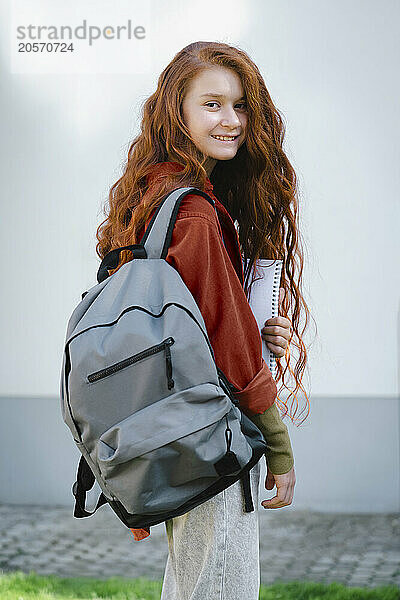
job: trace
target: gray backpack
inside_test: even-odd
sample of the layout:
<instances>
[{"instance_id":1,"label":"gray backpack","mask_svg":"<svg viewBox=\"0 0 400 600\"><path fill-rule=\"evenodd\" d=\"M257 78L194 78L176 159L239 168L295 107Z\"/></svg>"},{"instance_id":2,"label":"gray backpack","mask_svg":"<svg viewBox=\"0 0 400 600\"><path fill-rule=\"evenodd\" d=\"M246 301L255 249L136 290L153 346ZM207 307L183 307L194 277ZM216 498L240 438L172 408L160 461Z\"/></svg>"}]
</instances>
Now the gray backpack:
<instances>
[{"instance_id":1,"label":"gray backpack","mask_svg":"<svg viewBox=\"0 0 400 600\"><path fill-rule=\"evenodd\" d=\"M187 193L196 193L215 206L213 199L197 188L182 187L165 196L155 212L139 244L113 249L103 259L97 273L98 283L83 294L68 322L62 365L60 391L63 420L69 428L81 454L75 482L72 489L75 500L74 516L79 518L91 515L106 502L128 528L145 528L186 513L241 479L245 501L244 512L254 511L251 493L249 472L265 452L266 442L261 432L240 409L235 398L236 389L217 366L202 315L192 295L177 271L165 260L180 204ZM96 479L102 491L92 512L86 509L86 494L93 486ZM133 258L109 277L108 270L118 266L120 250L131 250ZM202 259L202 247L198 250L198 260Z\"/></svg>"}]
</instances>

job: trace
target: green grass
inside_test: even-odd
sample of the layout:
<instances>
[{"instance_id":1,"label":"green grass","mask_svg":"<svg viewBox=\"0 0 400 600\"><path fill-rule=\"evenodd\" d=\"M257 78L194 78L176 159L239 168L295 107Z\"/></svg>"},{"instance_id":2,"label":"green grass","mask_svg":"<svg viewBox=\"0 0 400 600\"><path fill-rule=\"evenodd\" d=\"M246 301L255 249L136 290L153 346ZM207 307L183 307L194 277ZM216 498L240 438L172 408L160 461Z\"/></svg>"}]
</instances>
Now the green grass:
<instances>
[{"instance_id":1,"label":"green grass","mask_svg":"<svg viewBox=\"0 0 400 600\"><path fill-rule=\"evenodd\" d=\"M12 573L0 573L0 600L160 600L162 581L151 581L144 578L129 579L114 577L104 580L88 578L62 578L55 576L41 576L34 573L26 574L19 571ZM375 588L367 588L349 587L336 583L327 585L318 583L302 582L284 583L267 586L261 585L260 600L400 600L400 590L395 586L383 586Z\"/></svg>"}]
</instances>

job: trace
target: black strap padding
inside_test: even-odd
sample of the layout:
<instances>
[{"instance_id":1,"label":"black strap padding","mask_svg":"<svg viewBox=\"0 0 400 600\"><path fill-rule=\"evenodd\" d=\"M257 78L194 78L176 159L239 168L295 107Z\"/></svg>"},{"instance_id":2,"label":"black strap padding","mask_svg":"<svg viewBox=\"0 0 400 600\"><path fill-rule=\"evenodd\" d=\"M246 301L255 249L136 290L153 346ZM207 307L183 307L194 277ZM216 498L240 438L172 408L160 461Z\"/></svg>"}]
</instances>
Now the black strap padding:
<instances>
[{"instance_id":1,"label":"black strap padding","mask_svg":"<svg viewBox=\"0 0 400 600\"><path fill-rule=\"evenodd\" d=\"M91 512L86 510L86 493L94 486L95 478L84 456L82 455L79 462L77 473L77 478L72 487L72 493L75 498L74 517L81 518L90 516L96 512L98 508L108 502L108 501L102 492L99 496L95 509Z\"/></svg>"},{"instance_id":2,"label":"black strap padding","mask_svg":"<svg viewBox=\"0 0 400 600\"><path fill-rule=\"evenodd\" d=\"M254 507L252 497L250 479L250 471L246 470L241 478L243 493L244 491L245 503L245 512L254 512Z\"/></svg>"},{"instance_id":3,"label":"black strap padding","mask_svg":"<svg viewBox=\"0 0 400 600\"><path fill-rule=\"evenodd\" d=\"M139 258L143 259L148 257L145 248L140 244L135 244L116 248L107 253L103 258L98 270L97 275L97 279L98 283L100 283L109 276L108 270L118 267L120 252L124 250L128 250L132 251L133 258Z\"/></svg>"}]
</instances>

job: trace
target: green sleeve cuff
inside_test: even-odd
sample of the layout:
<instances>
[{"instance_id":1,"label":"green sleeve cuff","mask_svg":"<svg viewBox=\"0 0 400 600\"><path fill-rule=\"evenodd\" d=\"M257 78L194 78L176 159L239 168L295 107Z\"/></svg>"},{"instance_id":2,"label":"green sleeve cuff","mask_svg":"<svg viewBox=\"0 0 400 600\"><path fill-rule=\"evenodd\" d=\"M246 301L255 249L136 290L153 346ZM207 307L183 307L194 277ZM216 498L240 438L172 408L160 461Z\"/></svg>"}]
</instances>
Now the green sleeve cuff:
<instances>
[{"instance_id":1,"label":"green sleeve cuff","mask_svg":"<svg viewBox=\"0 0 400 600\"><path fill-rule=\"evenodd\" d=\"M250 420L256 425L263 435L267 445L265 453L268 469L274 474L283 474L288 472L292 469L294 462L292 447L287 427L281 417L279 411L275 403L263 413L249 416Z\"/></svg>"}]
</instances>

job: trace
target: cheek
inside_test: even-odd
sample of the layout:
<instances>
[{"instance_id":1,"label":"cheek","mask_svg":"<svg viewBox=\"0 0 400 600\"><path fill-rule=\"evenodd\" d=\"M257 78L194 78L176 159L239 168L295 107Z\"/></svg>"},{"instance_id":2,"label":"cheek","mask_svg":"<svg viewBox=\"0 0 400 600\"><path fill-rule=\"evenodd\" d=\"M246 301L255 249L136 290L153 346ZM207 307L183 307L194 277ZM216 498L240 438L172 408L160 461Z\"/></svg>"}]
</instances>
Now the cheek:
<instances>
[{"instance_id":1,"label":"cheek","mask_svg":"<svg viewBox=\"0 0 400 600\"><path fill-rule=\"evenodd\" d=\"M204 136L209 136L212 131L214 131L218 124L218 118L215 113L205 112L199 112L196 119L195 124L198 133Z\"/></svg>"},{"instance_id":2,"label":"cheek","mask_svg":"<svg viewBox=\"0 0 400 600\"><path fill-rule=\"evenodd\" d=\"M240 116L241 126L243 131L246 132L248 121L248 116L247 114L243 114Z\"/></svg>"}]
</instances>

